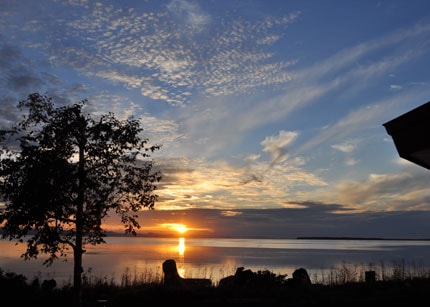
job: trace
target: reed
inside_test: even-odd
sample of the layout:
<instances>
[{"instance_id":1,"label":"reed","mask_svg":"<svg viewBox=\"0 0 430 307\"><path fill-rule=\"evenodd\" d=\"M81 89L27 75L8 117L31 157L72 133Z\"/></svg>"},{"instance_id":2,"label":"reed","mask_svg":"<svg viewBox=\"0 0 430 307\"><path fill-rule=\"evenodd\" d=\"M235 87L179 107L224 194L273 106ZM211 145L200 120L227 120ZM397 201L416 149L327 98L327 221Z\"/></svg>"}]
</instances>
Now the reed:
<instances>
[{"instance_id":1,"label":"reed","mask_svg":"<svg viewBox=\"0 0 430 307\"><path fill-rule=\"evenodd\" d=\"M408 262L403 259L398 261L393 261L387 264L383 262L377 263L357 264L353 264L342 262L338 265L325 269L307 269L309 275L313 284L330 285L340 285L344 284L365 282L365 272L374 270L377 281L398 281L414 279L430 279L430 269L414 262ZM143 270L138 271L134 268L126 268L124 272L117 277L113 274L109 276L93 276L91 268L83 273L83 281L85 285L90 287L94 285L107 285L123 287L127 287L140 286L150 284L161 284L163 281L163 273L161 267L148 267ZM219 280L215 280L214 276L221 278L234 275L236 268L226 266L220 269L209 267L202 267L198 270L194 270L187 278L206 278L212 280L214 287L218 285Z\"/></svg>"},{"instance_id":2,"label":"reed","mask_svg":"<svg viewBox=\"0 0 430 307\"><path fill-rule=\"evenodd\" d=\"M334 266L329 269L311 272L310 275L312 282L325 285L340 285L350 283L365 282L365 271L375 271L376 281L400 281L414 279L430 279L430 268L421 266L421 265L414 262L408 262L403 259L398 261L393 261L387 265L386 263L382 262L378 264L372 263L357 265L359 264L350 264L343 262L339 266Z\"/></svg>"},{"instance_id":3,"label":"reed","mask_svg":"<svg viewBox=\"0 0 430 307\"><path fill-rule=\"evenodd\" d=\"M344 262L327 270L315 271L308 271L312 281L311 288L293 288L287 284L278 281L286 275L276 275L265 270L260 272L267 278L268 285L259 283L258 286L232 289L214 286L203 289L172 290L164 287L160 268L148 268L143 271L128 268L116 279L114 275L110 276L95 276L90 268L84 274L84 296L87 306L99 306L100 301L109 302L108 306L145 305L168 304L199 306L284 306L304 306L317 305L344 306L356 305L377 306L399 304L413 305L426 297L430 288L430 269L401 260L397 262L359 265L351 265ZM49 307L56 306L68 307L72 297L71 284L66 284L49 289L43 288L42 283L37 276L32 280L28 281L23 275L11 272L6 272L0 269L0 288L3 300L13 302L18 306L24 305ZM210 277L213 273L212 268L203 269L193 277L202 278ZM370 284L365 281L364 276L366 271L375 271L376 281ZM231 269L225 269L225 274L230 276ZM273 284L273 278L278 282ZM290 301L290 305L284 303Z\"/></svg>"},{"instance_id":4,"label":"reed","mask_svg":"<svg viewBox=\"0 0 430 307\"><path fill-rule=\"evenodd\" d=\"M307 270L313 284L326 285L342 285L352 283L360 283L365 282L365 272L370 271L375 271L376 281L401 281L415 279L430 279L430 268L422 266L414 262L408 262L403 259L399 261L394 261L388 264L384 263L352 264L342 262L338 265L327 269ZM82 275L83 281L83 285L88 288L94 287L105 286L125 288L130 287L137 287L147 285L155 285L163 283L163 273L161 267L154 268L147 266L143 271L126 267L124 272L117 277L113 272L112 275L96 276L92 273L92 268L87 269ZM220 276L221 278L234 275L236 268L228 267L219 269L218 273L214 274L215 268L202 267L201 269L193 272L188 278L207 278L214 281L212 285L217 286L219 281L213 279L213 276ZM13 272L7 272L0 268L0 280L8 279L20 283L26 283L30 284L40 282L40 277L38 274L29 280L24 275ZM65 282L59 287L71 287L71 280Z\"/></svg>"}]
</instances>

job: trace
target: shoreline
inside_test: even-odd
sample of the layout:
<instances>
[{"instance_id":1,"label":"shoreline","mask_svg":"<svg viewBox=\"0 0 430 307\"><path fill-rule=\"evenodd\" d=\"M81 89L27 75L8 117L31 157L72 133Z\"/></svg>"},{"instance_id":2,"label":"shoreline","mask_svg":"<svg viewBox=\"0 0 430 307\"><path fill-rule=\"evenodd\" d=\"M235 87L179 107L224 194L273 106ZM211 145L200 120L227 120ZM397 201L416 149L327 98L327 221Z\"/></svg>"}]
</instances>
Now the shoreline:
<instances>
[{"instance_id":1,"label":"shoreline","mask_svg":"<svg viewBox=\"0 0 430 307\"><path fill-rule=\"evenodd\" d=\"M300 240L375 240L396 241L429 241L430 239L426 238L422 239L416 238L388 238L368 237L325 237L312 236L308 237L298 237L295 239Z\"/></svg>"}]
</instances>

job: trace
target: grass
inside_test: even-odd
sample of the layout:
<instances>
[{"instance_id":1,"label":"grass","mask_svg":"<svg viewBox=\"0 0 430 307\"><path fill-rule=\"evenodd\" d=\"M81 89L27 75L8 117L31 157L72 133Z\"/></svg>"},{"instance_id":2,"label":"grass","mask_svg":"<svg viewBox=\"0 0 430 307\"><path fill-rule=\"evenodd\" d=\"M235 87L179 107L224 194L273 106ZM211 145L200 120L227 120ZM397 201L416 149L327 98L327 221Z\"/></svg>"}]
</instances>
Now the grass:
<instances>
[{"instance_id":1,"label":"grass","mask_svg":"<svg viewBox=\"0 0 430 307\"><path fill-rule=\"evenodd\" d=\"M329 305L334 306L373 306L392 305L397 306L418 304L426 298L430 290L430 270L400 261L386 265L382 263L378 265L372 264L364 266L343 264L325 271L311 275L312 285L308 287L292 287L285 275L277 275L267 271L259 271L253 273L259 275L259 282L240 287L227 288L216 285L211 287L178 289L166 287L163 283L163 276L156 271L149 269L144 272L134 272L128 269L122 274L119 282L112 278L92 276L91 269L83 274L84 298L85 306L118 306L122 307L131 304L137 306L144 305L149 306L161 304L169 304L189 306L303 306ZM0 293L3 301L8 301L17 306L62 306L66 307L71 306L72 298L72 284L66 284L52 288L46 286L36 277L30 280L20 274L0 270ZM365 282L365 272L370 270L374 271L376 275L376 280L371 282Z\"/></svg>"},{"instance_id":2,"label":"grass","mask_svg":"<svg viewBox=\"0 0 430 307\"><path fill-rule=\"evenodd\" d=\"M361 282L365 282L365 271L374 271L376 275L376 279L380 281L399 281L413 279L430 279L430 268L426 268L416 264L417 263L409 263L404 260L399 261L393 261L388 265L382 262L378 264L370 263L367 265L360 265L354 264L354 265L343 263L328 270L325 270L319 273L317 272L310 276L313 282L325 285L340 285L348 283Z\"/></svg>"}]
</instances>

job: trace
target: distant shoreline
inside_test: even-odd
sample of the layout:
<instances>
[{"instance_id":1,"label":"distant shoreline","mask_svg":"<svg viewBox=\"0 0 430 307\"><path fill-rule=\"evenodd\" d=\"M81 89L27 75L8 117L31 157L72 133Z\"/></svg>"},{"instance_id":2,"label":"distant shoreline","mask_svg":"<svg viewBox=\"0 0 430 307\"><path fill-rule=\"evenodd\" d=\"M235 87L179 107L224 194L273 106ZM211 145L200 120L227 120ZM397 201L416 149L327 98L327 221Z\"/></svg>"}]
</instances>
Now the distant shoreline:
<instances>
[{"instance_id":1,"label":"distant shoreline","mask_svg":"<svg viewBox=\"0 0 430 307\"><path fill-rule=\"evenodd\" d=\"M135 237L146 238L178 238L183 237L193 239L251 239L260 240L265 239L272 240L270 239L291 240L354 240L395 241L430 241L430 238L392 238L370 237L361 237L339 236L302 236L293 238L277 237L245 237L215 236L210 236L187 234L180 235L176 233L162 233L148 232L146 233L137 233ZM129 237L134 235L121 233L113 231L106 231L106 237ZM2 229L0 227L0 237L2 233ZM32 235L31 231L28 235Z\"/></svg>"},{"instance_id":2,"label":"distant shoreline","mask_svg":"<svg viewBox=\"0 0 430 307\"><path fill-rule=\"evenodd\" d=\"M404 241L429 241L430 238L392 238L370 237L361 237L339 236L307 236L292 238L283 238L253 237L225 237L209 236L205 236L185 235L184 237L192 239L257 239L285 239L308 240L367 240ZM168 234L146 233L138 234L137 237L162 238L179 238L178 234ZM110 232L107 236L124 236L124 234Z\"/></svg>"},{"instance_id":3,"label":"distant shoreline","mask_svg":"<svg viewBox=\"0 0 430 307\"><path fill-rule=\"evenodd\" d=\"M400 241L398 240L409 241L426 241L430 240L430 239L426 238L425 239L413 238L388 238L368 237L298 237L295 239L302 240L311 240L309 239L316 240L389 240L393 240Z\"/></svg>"}]
</instances>

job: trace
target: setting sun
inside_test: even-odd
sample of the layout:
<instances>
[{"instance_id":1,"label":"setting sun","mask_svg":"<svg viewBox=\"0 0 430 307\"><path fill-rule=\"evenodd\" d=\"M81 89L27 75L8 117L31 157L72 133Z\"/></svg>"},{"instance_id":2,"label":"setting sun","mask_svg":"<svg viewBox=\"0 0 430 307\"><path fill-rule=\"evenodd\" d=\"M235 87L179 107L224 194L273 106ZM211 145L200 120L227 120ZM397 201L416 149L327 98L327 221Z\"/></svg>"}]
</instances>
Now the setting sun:
<instances>
[{"instance_id":1,"label":"setting sun","mask_svg":"<svg viewBox=\"0 0 430 307\"><path fill-rule=\"evenodd\" d=\"M183 234L189 230L186 225L179 223L164 223L166 224L162 224L161 227L166 228L170 230L174 231L180 234Z\"/></svg>"},{"instance_id":2,"label":"setting sun","mask_svg":"<svg viewBox=\"0 0 430 307\"><path fill-rule=\"evenodd\" d=\"M178 224L176 228L176 232L177 231L182 234L186 232L187 231L187 227L186 226L182 224Z\"/></svg>"}]
</instances>

